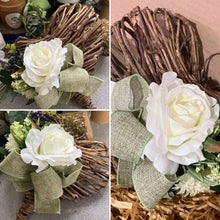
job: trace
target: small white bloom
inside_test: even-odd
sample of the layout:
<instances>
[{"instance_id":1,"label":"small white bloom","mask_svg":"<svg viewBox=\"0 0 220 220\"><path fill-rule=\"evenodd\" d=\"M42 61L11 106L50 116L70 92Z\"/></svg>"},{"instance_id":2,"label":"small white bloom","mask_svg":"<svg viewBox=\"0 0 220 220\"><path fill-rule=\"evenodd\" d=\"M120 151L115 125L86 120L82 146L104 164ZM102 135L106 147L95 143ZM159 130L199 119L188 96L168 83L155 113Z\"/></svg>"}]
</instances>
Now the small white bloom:
<instances>
[{"instance_id":1,"label":"small white bloom","mask_svg":"<svg viewBox=\"0 0 220 220\"><path fill-rule=\"evenodd\" d=\"M11 152L17 148L19 148L19 146L12 135L13 134L9 134L8 139L7 137L8 142L6 143L5 148L9 150Z\"/></svg>"},{"instance_id":2,"label":"small white bloom","mask_svg":"<svg viewBox=\"0 0 220 220\"><path fill-rule=\"evenodd\" d=\"M179 192L176 194L185 194L184 197L189 196L187 195L195 196L197 193L209 191L209 185L207 185L197 180L187 173L185 173L179 178L179 182L175 184L176 185L172 188Z\"/></svg>"},{"instance_id":3,"label":"small white bloom","mask_svg":"<svg viewBox=\"0 0 220 220\"><path fill-rule=\"evenodd\" d=\"M68 49L62 47L62 41L56 37L55 39L48 41L42 41L38 43L29 45L25 50L24 55L24 61L25 69L21 76L24 81L31 87L34 87L37 92L41 95L46 95L54 86L59 89L59 77L60 71L65 59L65 55Z\"/></svg>"},{"instance_id":4,"label":"small white bloom","mask_svg":"<svg viewBox=\"0 0 220 220\"><path fill-rule=\"evenodd\" d=\"M209 96L196 85L184 84L182 80L177 78L177 74L173 72L168 72L163 74L161 86L151 82L150 87L152 94L148 98L147 111L148 113L146 122L146 126L153 136L147 144L143 152L142 158L146 155L153 163L154 167L160 172L164 174L173 174L177 171L179 164L188 165L205 159L202 153L203 143L208 135L212 133L215 123L219 116L219 106L217 103L216 99Z\"/></svg>"},{"instance_id":5,"label":"small white bloom","mask_svg":"<svg viewBox=\"0 0 220 220\"><path fill-rule=\"evenodd\" d=\"M74 145L74 140L72 136L68 133L58 124L51 124L48 126L44 127L41 131L37 129L31 129L28 134L26 138L25 143L27 148L21 150L21 157L25 163L30 163L34 165L38 166L37 173L43 170L49 166L47 165L54 166L68 166L76 163L76 158L81 157L82 153L80 149L77 149Z\"/></svg>"}]
</instances>

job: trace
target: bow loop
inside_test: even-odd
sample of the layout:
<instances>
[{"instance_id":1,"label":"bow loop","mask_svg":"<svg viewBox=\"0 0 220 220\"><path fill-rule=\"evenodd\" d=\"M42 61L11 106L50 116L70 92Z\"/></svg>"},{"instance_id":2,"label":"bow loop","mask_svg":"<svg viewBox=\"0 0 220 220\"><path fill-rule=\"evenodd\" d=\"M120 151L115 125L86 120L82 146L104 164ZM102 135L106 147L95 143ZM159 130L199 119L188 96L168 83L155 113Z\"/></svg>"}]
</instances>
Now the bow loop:
<instances>
[{"instance_id":1,"label":"bow loop","mask_svg":"<svg viewBox=\"0 0 220 220\"><path fill-rule=\"evenodd\" d=\"M58 103L63 103L67 104L71 97L71 93L76 92L89 97L93 95L99 88L104 81L94 76L90 76L86 70L82 68L84 60L83 57L83 51L79 49L79 48L72 44L68 44L64 46L67 50L65 60L60 73L60 84L58 89L54 87L50 90L48 94L44 95L39 95L35 97L35 101L41 109L47 109L54 105Z\"/></svg>"},{"instance_id":2,"label":"bow loop","mask_svg":"<svg viewBox=\"0 0 220 220\"><path fill-rule=\"evenodd\" d=\"M35 212L46 213L60 213L60 198L63 193L63 187L67 187L76 181L78 177L83 166L80 162L76 162L78 164L67 167L62 167L58 169L50 167L47 169L38 173L34 172L38 167L25 163L18 152L12 151L0 164L0 170L8 175L8 179L12 181L15 188L17 192L23 192L34 189L34 196Z\"/></svg>"},{"instance_id":3,"label":"bow loop","mask_svg":"<svg viewBox=\"0 0 220 220\"><path fill-rule=\"evenodd\" d=\"M147 98L150 92L149 86L146 82L140 75L136 74L135 74L120 81L116 83L114 89L112 93L112 108L113 112L116 111L128 111L133 112L138 111L139 113L139 117L140 115L145 122L146 119L146 112L145 108L147 103Z\"/></svg>"},{"instance_id":4,"label":"bow loop","mask_svg":"<svg viewBox=\"0 0 220 220\"><path fill-rule=\"evenodd\" d=\"M152 162L147 158L140 159L146 145L152 136L150 133L142 123L146 124L147 110L146 112L147 98L150 93L149 87L145 80L139 75L133 75L116 83L116 84L112 93L112 108L114 112L112 115L111 124L111 148L112 155L119 159L117 171L117 184L121 186L134 187L135 190L141 202L146 209L152 209L167 192L174 183L176 179L176 175L170 176L166 176L158 172L154 167Z\"/></svg>"},{"instance_id":5,"label":"bow loop","mask_svg":"<svg viewBox=\"0 0 220 220\"><path fill-rule=\"evenodd\" d=\"M67 48L66 58L65 59L64 64L62 68L63 69L67 69L69 67L74 66L78 67L82 67L84 62L83 55L83 51L79 49L79 48L74 45L70 43L68 43L68 44L63 47L66 48Z\"/></svg>"},{"instance_id":6,"label":"bow loop","mask_svg":"<svg viewBox=\"0 0 220 220\"><path fill-rule=\"evenodd\" d=\"M147 130L145 126L141 124L138 120L132 113L133 112L128 112L116 111L112 116L111 122L112 126L111 131L111 151L112 155L119 158L130 162L137 163L141 156L144 148L148 140L151 136L151 135ZM135 146L134 148L134 144L135 142Z\"/></svg>"}]
</instances>

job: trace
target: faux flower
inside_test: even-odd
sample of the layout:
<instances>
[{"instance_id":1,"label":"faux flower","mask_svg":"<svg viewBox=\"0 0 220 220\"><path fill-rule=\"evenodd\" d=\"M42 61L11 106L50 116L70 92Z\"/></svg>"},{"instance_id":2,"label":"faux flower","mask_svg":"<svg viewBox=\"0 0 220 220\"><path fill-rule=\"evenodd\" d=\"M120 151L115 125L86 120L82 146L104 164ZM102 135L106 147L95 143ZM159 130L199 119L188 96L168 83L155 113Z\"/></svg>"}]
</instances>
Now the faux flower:
<instances>
[{"instance_id":1,"label":"faux flower","mask_svg":"<svg viewBox=\"0 0 220 220\"><path fill-rule=\"evenodd\" d=\"M18 79L19 78L17 73L16 72L12 74L11 73L11 78L14 79Z\"/></svg>"},{"instance_id":2,"label":"faux flower","mask_svg":"<svg viewBox=\"0 0 220 220\"><path fill-rule=\"evenodd\" d=\"M77 163L75 159L81 157L82 153L80 149L77 149L74 145L74 140L72 136L68 133L58 124L50 124L49 126L45 126L41 131L37 129L31 129L28 134L26 138L25 143L27 148L21 150L21 157L25 163L30 163L33 165L39 166L36 171L37 173L43 170L49 166L47 165L54 166L68 166Z\"/></svg>"},{"instance_id":3,"label":"faux flower","mask_svg":"<svg viewBox=\"0 0 220 220\"><path fill-rule=\"evenodd\" d=\"M149 131L153 135L145 147L143 153L142 158L146 155L153 163L154 167L160 172L164 174L175 174L178 168L179 164L188 165L205 159L202 152L203 143L208 135L212 133L215 123L219 116L219 106L217 103L216 99L209 96L196 85L188 84L184 84L182 80L177 78L177 74L173 72L168 72L163 74L161 86L151 82L150 87L152 94L150 94L148 98L147 111L148 113L146 122L146 126Z\"/></svg>"},{"instance_id":4,"label":"faux flower","mask_svg":"<svg viewBox=\"0 0 220 220\"><path fill-rule=\"evenodd\" d=\"M65 55L68 49L62 47L62 41L56 37L55 39L48 41L42 41L38 43L29 45L25 50L24 55L24 61L25 69L21 77L30 87L34 87L36 91L41 95L46 95L54 86L59 89L59 77L60 71L65 59Z\"/></svg>"},{"instance_id":5,"label":"faux flower","mask_svg":"<svg viewBox=\"0 0 220 220\"><path fill-rule=\"evenodd\" d=\"M10 152L16 149L17 148L19 148L19 146L12 135L13 134L9 134L8 139L7 137L8 142L6 143L5 148L9 150Z\"/></svg>"},{"instance_id":6,"label":"faux flower","mask_svg":"<svg viewBox=\"0 0 220 220\"><path fill-rule=\"evenodd\" d=\"M16 80L11 83L11 87L16 90L25 91L27 90L28 86L23 80Z\"/></svg>"},{"instance_id":7,"label":"faux flower","mask_svg":"<svg viewBox=\"0 0 220 220\"><path fill-rule=\"evenodd\" d=\"M174 185L176 186L172 187L177 191L179 190L180 191L176 194L185 194L184 197L189 196L187 195L195 196L197 193L209 191L209 185L207 185L197 180L191 176L187 173L185 173L179 178L179 182Z\"/></svg>"},{"instance_id":8,"label":"faux flower","mask_svg":"<svg viewBox=\"0 0 220 220\"><path fill-rule=\"evenodd\" d=\"M16 136L17 139L21 140L21 141L25 139L25 132L23 130L23 124L22 126L19 122L15 121L15 123L14 121L10 127L11 131L12 131L14 136Z\"/></svg>"},{"instance_id":9,"label":"faux flower","mask_svg":"<svg viewBox=\"0 0 220 220\"><path fill-rule=\"evenodd\" d=\"M33 123L32 122L27 116L24 120L24 125L29 126Z\"/></svg>"},{"instance_id":10,"label":"faux flower","mask_svg":"<svg viewBox=\"0 0 220 220\"><path fill-rule=\"evenodd\" d=\"M208 166L210 170L210 172L207 176L207 178L214 182L218 183L219 185L220 183L220 166L218 164L214 163L213 164L209 163Z\"/></svg>"}]
</instances>

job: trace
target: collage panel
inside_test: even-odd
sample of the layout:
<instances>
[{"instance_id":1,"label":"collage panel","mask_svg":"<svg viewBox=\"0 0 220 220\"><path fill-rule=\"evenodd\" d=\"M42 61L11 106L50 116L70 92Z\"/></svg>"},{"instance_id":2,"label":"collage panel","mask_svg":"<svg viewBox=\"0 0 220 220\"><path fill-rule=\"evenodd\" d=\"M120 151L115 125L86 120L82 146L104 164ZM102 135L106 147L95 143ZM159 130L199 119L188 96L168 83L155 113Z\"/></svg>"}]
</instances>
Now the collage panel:
<instances>
[{"instance_id":1,"label":"collage panel","mask_svg":"<svg viewBox=\"0 0 220 220\"><path fill-rule=\"evenodd\" d=\"M215 0L187 1L163 0L145 1L137 0L125 1L111 0L111 141L111 220L128 219L143 220L192 220L199 219L206 220L210 219L215 220L220 219L220 199L219 195L220 183L220 153L219 106L220 102L219 79L220 32L218 28L220 3Z\"/></svg>"},{"instance_id":2,"label":"collage panel","mask_svg":"<svg viewBox=\"0 0 220 220\"><path fill-rule=\"evenodd\" d=\"M93 219L108 220L110 215L110 204L109 200L110 190L109 153L110 149L109 134L109 60L109 0L6 0L0 0L0 157L0 196L1 219L9 220L40 219L44 220L49 219Z\"/></svg>"},{"instance_id":3,"label":"collage panel","mask_svg":"<svg viewBox=\"0 0 220 220\"><path fill-rule=\"evenodd\" d=\"M0 0L0 196L0 220L52 219L81 220L220 220L220 118L220 85L219 68L220 42L219 15L220 3L216 0L185 1L165 0L144 1L138 0Z\"/></svg>"},{"instance_id":4,"label":"collage panel","mask_svg":"<svg viewBox=\"0 0 220 220\"><path fill-rule=\"evenodd\" d=\"M109 220L109 120L109 111L103 111L11 111L0 112L1 133L0 139L1 143L0 152L0 179L1 185L0 190L1 198L0 202L1 214L1 219L79 219L98 219Z\"/></svg>"},{"instance_id":5,"label":"collage panel","mask_svg":"<svg viewBox=\"0 0 220 220\"><path fill-rule=\"evenodd\" d=\"M39 1L31 0L0 0L0 7L1 20L0 25L0 56L1 68L0 75L1 89L0 94L1 96L0 109L47 109L51 108L56 109L109 109L109 15L108 11L109 7L109 2L100 0L96 1L54 1L43 0Z\"/></svg>"}]
</instances>

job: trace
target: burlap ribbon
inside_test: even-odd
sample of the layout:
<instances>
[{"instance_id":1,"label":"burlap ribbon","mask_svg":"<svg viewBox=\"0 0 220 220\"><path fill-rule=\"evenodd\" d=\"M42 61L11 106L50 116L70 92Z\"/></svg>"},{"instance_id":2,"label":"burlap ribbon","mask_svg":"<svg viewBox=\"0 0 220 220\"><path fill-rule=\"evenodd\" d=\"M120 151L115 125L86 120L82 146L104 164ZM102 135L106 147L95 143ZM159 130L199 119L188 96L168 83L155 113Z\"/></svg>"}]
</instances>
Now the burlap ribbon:
<instances>
[{"instance_id":1,"label":"burlap ribbon","mask_svg":"<svg viewBox=\"0 0 220 220\"><path fill-rule=\"evenodd\" d=\"M71 93L77 92L86 96L92 96L99 88L104 81L94 76L90 76L86 70L82 68L84 60L83 57L83 51L78 48L72 44L68 44L63 47L68 49L67 50L66 56L64 64L60 73L60 86L58 89L54 87L47 95L39 95L34 98L38 106L42 109L47 109L54 105L58 104L56 103L67 104L71 97Z\"/></svg>"},{"instance_id":2,"label":"burlap ribbon","mask_svg":"<svg viewBox=\"0 0 220 220\"><path fill-rule=\"evenodd\" d=\"M15 188L17 192L23 192L34 189L34 211L41 213L55 213L60 214L60 198L63 193L63 188L70 185L76 181L82 168L82 164L78 161L76 165L65 167L50 167L45 170L41 172L37 173L35 171L38 167L28 164L24 163L19 153L13 150L0 164L0 170L7 175L9 180L12 181Z\"/></svg>"},{"instance_id":3,"label":"burlap ribbon","mask_svg":"<svg viewBox=\"0 0 220 220\"><path fill-rule=\"evenodd\" d=\"M150 92L148 85L144 79L139 75L133 75L116 83L112 95L112 108L113 112L111 122L111 152L112 156L119 158L117 173L117 184L121 186L130 187L134 187L135 190L141 202L146 209L149 210L153 209L160 200L162 198L166 195L169 189L174 183L176 179L175 175L172 176L164 175L157 171L154 167L152 162L146 157L143 161L141 158L145 145L150 139L152 135L148 131L145 126L147 114L146 108L147 102L147 98Z\"/></svg>"}]
</instances>

